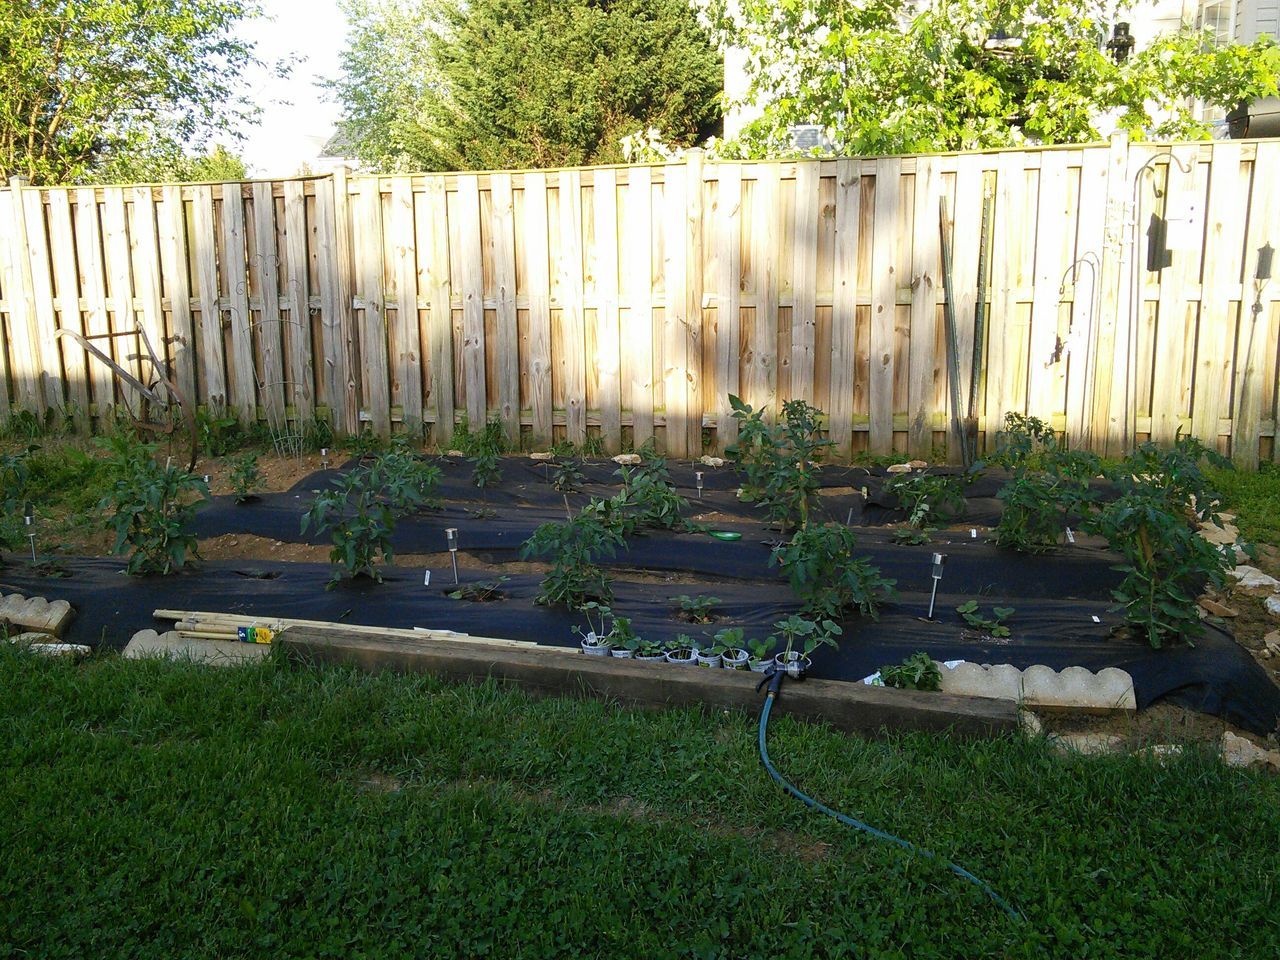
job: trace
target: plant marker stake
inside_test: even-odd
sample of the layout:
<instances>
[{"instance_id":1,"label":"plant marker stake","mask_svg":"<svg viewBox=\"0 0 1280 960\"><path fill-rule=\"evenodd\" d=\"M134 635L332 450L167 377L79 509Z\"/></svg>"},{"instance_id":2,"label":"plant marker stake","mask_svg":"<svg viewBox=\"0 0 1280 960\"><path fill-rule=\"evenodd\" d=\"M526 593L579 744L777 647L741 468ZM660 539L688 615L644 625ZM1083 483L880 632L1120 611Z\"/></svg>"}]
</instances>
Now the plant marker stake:
<instances>
[{"instance_id":1,"label":"plant marker stake","mask_svg":"<svg viewBox=\"0 0 1280 960\"><path fill-rule=\"evenodd\" d=\"M851 526L852 524L853 507L850 507L848 511L846 522L846 526Z\"/></svg>"},{"instance_id":2,"label":"plant marker stake","mask_svg":"<svg viewBox=\"0 0 1280 960\"><path fill-rule=\"evenodd\" d=\"M27 501L24 506L24 524L27 529L27 536L29 540L31 549L31 556L33 563L37 561L34 507L32 502Z\"/></svg>"},{"instance_id":3,"label":"plant marker stake","mask_svg":"<svg viewBox=\"0 0 1280 960\"><path fill-rule=\"evenodd\" d=\"M457 561L457 551L458 547L457 540L457 528L448 528L445 532L448 546L451 556L452 567L455 585L458 585L459 579Z\"/></svg>"},{"instance_id":4,"label":"plant marker stake","mask_svg":"<svg viewBox=\"0 0 1280 960\"><path fill-rule=\"evenodd\" d=\"M702 471L695 471L695 481L699 499L702 499L702 495L704 483L704 475Z\"/></svg>"},{"instance_id":5,"label":"plant marker stake","mask_svg":"<svg viewBox=\"0 0 1280 960\"><path fill-rule=\"evenodd\" d=\"M932 558L932 569L931 574L933 583L932 584L931 594L927 619L932 621L934 613L938 584L942 578L945 564L947 558L945 554L937 553L933 553Z\"/></svg>"}]
</instances>

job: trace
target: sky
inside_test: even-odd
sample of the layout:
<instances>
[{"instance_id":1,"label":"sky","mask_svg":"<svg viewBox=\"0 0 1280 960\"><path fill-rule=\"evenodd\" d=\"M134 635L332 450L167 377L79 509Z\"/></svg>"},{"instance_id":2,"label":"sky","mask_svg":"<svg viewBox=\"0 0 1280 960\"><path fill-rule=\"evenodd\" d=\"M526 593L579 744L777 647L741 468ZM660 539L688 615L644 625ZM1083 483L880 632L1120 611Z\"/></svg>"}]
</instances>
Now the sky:
<instances>
[{"instance_id":1,"label":"sky","mask_svg":"<svg viewBox=\"0 0 1280 960\"><path fill-rule=\"evenodd\" d=\"M316 82L338 73L338 54L344 45L347 23L335 0L261 0L266 17L241 26L241 35L257 44L257 57L268 62L299 56L288 79L279 80L263 69L248 77L252 98L263 111L257 125L245 131L246 139L238 148L253 177L277 177L295 174L303 163L312 162L334 130L339 111Z\"/></svg>"}]
</instances>

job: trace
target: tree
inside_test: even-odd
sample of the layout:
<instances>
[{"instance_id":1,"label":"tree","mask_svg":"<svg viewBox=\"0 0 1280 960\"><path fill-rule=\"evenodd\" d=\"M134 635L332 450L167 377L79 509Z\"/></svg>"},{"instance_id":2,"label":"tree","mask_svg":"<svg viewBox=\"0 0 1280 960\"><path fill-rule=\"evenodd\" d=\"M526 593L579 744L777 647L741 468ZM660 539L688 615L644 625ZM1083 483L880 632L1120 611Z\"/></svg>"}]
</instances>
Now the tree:
<instances>
[{"instance_id":1,"label":"tree","mask_svg":"<svg viewBox=\"0 0 1280 960\"><path fill-rule=\"evenodd\" d=\"M1118 60L1105 46L1114 20L1124 19L1096 0L937 0L924 6L914 0L875 0L854 4L840 0L795 0L781 5L763 0L713 0L707 11L720 39L746 49L752 83L748 99L764 110L728 151L752 156L791 151L790 126L813 122L825 128L838 153L861 155L1000 147L1030 141L1044 144L1100 140L1099 124L1107 117L1136 138L1204 138L1211 129L1192 109L1192 99L1226 109L1240 101L1275 93L1280 56L1269 37L1250 45L1215 45L1207 34L1188 30L1161 36L1147 48Z\"/></svg>"},{"instance_id":2,"label":"tree","mask_svg":"<svg viewBox=\"0 0 1280 960\"><path fill-rule=\"evenodd\" d=\"M95 178L107 183L204 182L222 182L246 179L247 170L244 160L219 143L205 154L194 154L172 140L158 140L133 146L129 152L117 155L95 171Z\"/></svg>"},{"instance_id":3,"label":"tree","mask_svg":"<svg viewBox=\"0 0 1280 960\"><path fill-rule=\"evenodd\" d=\"M623 137L654 127L672 144L698 143L716 130L720 121L721 59L686 0L344 0L351 28L339 78L331 85L344 111L342 131L360 159L378 169L472 169L619 162Z\"/></svg>"},{"instance_id":4,"label":"tree","mask_svg":"<svg viewBox=\"0 0 1280 960\"><path fill-rule=\"evenodd\" d=\"M150 156L183 156L185 145L214 132L232 131L253 112L241 89L245 70L256 63L251 44L235 35L236 26L259 13L250 0L7 0L0 21L0 175L24 175L36 183L76 182L94 176L112 164L125 164L134 149Z\"/></svg>"}]
</instances>

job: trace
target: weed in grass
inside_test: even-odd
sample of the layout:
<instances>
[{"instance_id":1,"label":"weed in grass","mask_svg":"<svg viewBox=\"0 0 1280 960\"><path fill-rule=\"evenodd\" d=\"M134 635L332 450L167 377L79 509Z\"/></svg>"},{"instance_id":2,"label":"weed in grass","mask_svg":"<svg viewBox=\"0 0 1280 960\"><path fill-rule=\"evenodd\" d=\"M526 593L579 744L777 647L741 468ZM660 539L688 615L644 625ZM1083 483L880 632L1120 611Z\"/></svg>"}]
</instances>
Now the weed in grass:
<instances>
[{"instance_id":1,"label":"weed in grass","mask_svg":"<svg viewBox=\"0 0 1280 960\"><path fill-rule=\"evenodd\" d=\"M879 671L881 680L886 687L927 691L936 691L941 689L941 674L937 665L927 652L919 651L904 659L901 664L882 666Z\"/></svg>"}]
</instances>

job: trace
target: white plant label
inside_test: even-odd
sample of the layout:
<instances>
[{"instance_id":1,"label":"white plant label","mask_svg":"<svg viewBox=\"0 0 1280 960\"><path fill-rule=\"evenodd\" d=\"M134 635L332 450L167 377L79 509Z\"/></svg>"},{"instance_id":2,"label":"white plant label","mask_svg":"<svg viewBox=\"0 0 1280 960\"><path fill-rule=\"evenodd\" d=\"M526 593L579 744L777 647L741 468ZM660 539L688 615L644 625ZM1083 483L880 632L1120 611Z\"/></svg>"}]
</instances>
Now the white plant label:
<instances>
[{"instance_id":1,"label":"white plant label","mask_svg":"<svg viewBox=\"0 0 1280 960\"><path fill-rule=\"evenodd\" d=\"M1097 615L1092 615L1092 618L1093 622L1097 623L1101 623L1100 617Z\"/></svg>"},{"instance_id":2,"label":"white plant label","mask_svg":"<svg viewBox=\"0 0 1280 960\"><path fill-rule=\"evenodd\" d=\"M1073 544L1076 542L1074 534L1070 527L1066 527L1066 537L1069 543Z\"/></svg>"},{"instance_id":3,"label":"white plant label","mask_svg":"<svg viewBox=\"0 0 1280 960\"><path fill-rule=\"evenodd\" d=\"M971 539L977 539L977 532L976 528L971 528L970 533Z\"/></svg>"},{"instance_id":4,"label":"white plant label","mask_svg":"<svg viewBox=\"0 0 1280 960\"><path fill-rule=\"evenodd\" d=\"M431 577L431 570L424 570L424 586L429 586Z\"/></svg>"}]
</instances>

